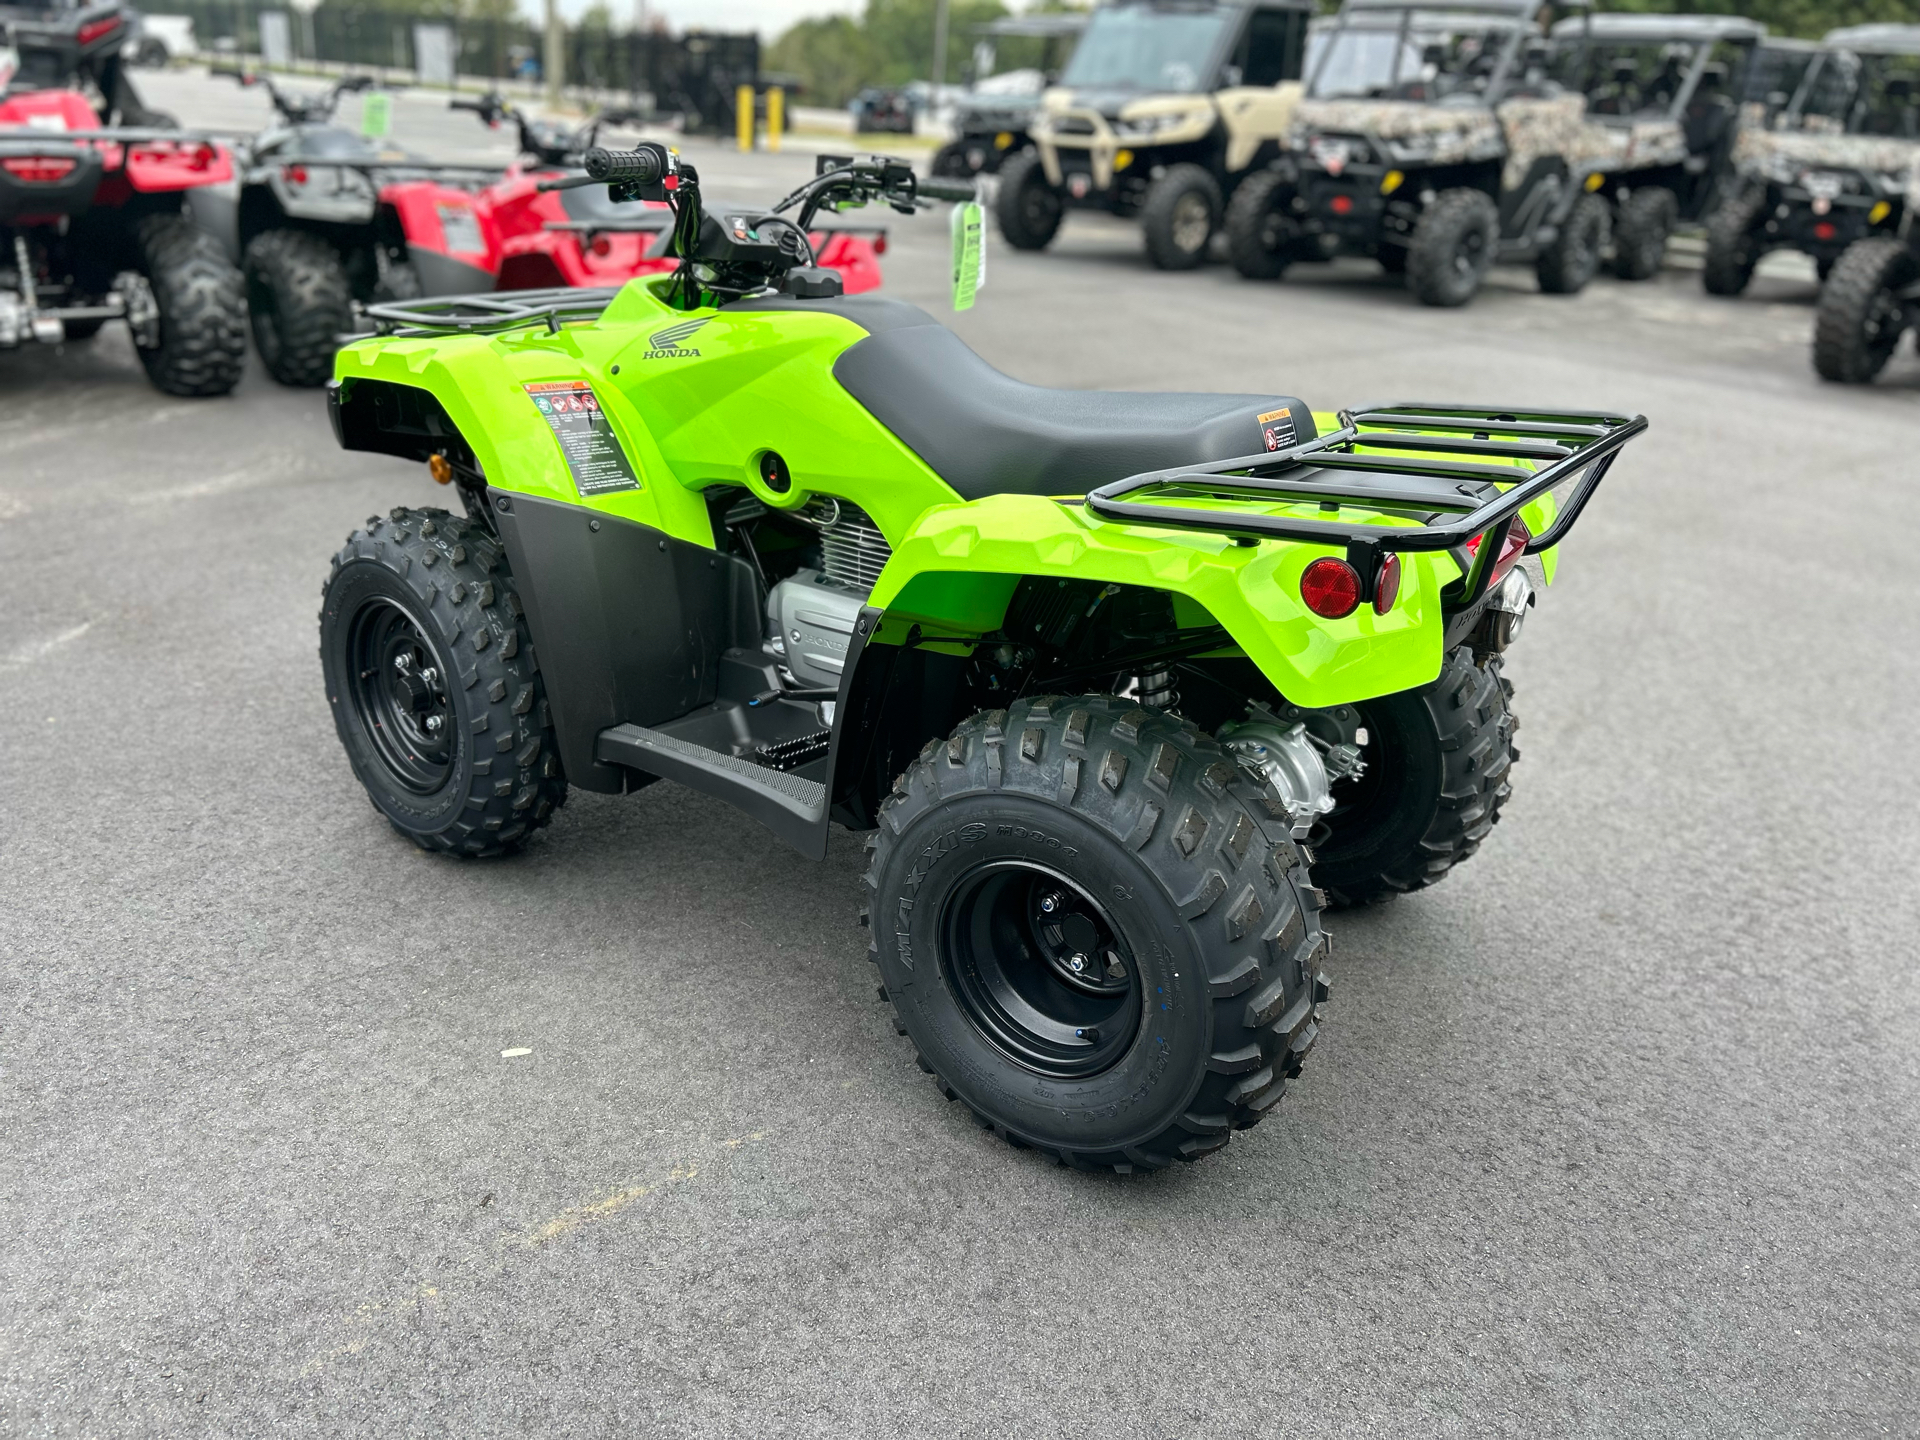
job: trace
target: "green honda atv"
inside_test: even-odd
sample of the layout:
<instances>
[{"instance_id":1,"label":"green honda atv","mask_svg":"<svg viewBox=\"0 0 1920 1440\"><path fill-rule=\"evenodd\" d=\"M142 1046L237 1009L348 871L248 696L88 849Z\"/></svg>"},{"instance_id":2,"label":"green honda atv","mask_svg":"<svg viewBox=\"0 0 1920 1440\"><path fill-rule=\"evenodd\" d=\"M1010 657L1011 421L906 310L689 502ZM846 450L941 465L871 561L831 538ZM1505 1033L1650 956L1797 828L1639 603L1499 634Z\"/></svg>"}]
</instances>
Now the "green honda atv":
<instances>
[{"instance_id":1,"label":"green honda atv","mask_svg":"<svg viewBox=\"0 0 1920 1440\"><path fill-rule=\"evenodd\" d=\"M807 248L815 211L875 201L903 210L971 192L883 159L835 162L771 212L703 213L694 169L651 146L585 156L586 174L624 200L669 200L678 271L605 292L529 292L374 307L379 333L340 350L329 412L344 447L424 460L461 509L397 508L354 532L334 561L319 622L327 693L350 762L392 827L427 851L485 857L513 849L550 821L573 786L619 794L667 777L731 802L808 856L824 855L830 822L870 833L866 913L881 992L940 1088L1003 1137L1082 1168L1152 1169L1217 1149L1270 1110L1313 1043L1327 987L1322 907L1424 886L1476 849L1507 794L1513 723L1499 661L1534 597L1525 554L1550 578L1556 547L1642 418L1589 412L1409 405L1342 411L1326 427L1292 396L1083 393L1030 387L998 374L922 310L892 300L840 297Z\"/></svg>"}]
</instances>

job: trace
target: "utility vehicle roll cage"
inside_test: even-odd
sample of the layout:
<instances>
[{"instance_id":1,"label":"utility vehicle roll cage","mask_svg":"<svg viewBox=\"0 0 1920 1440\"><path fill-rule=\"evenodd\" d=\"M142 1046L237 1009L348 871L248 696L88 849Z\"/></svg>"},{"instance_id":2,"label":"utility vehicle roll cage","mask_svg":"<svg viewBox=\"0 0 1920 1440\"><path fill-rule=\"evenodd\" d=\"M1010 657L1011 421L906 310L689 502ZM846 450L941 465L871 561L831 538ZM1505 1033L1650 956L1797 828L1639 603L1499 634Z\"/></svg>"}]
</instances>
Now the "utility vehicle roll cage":
<instances>
[{"instance_id":1,"label":"utility vehicle roll cage","mask_svg":"<svg viewBox=\"0 0 1920 1440\"><path fill-rule=\"evenodd\" d=\"M1083 503L1095 516L1124 523L1222 533L1245 545L1267 538L1343 547L1369 601L1387 553L1458 550L1481 536L1477 551L1465 563L1465 584L1450 609L1469 607L1480 599L1521 509L1571 479L1574 485L1547 531L1529 538L1524 553L1535 554L1558 544L1570 530L1622 447L1649 425L1644 416L1538 409L1505 411L1403 403L1339 412L1341 429L1280 452L1140 474L1089 491ZM1318 504L1323 512L1350 506L1412 522L1398 525L1306 519L1240 510L1200 509L1165 503L1173 491L1220 500ZM1519 479L1511 462L1545 465ZM1489 499L1485 484L1510 487ZM1367 477L1365 481L1337 479L1337 471ZM1404 458L1379 452L1423 452Z\"/></svg>"}]
</instances>

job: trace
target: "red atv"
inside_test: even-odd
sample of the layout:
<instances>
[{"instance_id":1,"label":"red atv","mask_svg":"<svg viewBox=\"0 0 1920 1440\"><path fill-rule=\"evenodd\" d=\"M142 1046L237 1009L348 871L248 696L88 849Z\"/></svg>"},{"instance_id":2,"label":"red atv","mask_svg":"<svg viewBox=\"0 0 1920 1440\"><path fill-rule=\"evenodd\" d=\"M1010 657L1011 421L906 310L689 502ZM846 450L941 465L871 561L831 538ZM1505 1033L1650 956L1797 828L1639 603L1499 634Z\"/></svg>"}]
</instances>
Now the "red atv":
<instances>
[{"instance_id":1,"label":"red atv","mask_svg":"<svg viewBox=\"0 0 1920 1440\"><path fill-rule=\"evenodd\" d=\"M604 185L557 188L555 181L575 172L603 126L633 124L644 117L624 109L603 110L579 129L528 117L500 95L491 93L476 100L453 100L450 108L475 112L492 128L510 120L516 126L523 158L510 167L505 177L476 195L475 216L481 236L495 256L492 287L505 290L616 286L637 276L672 272L679 261L667 253L672 214L664 204L613 203ZM821 228L811 232L816 267L838 271L846 295L871 290L882 284L878 257L886 251L886 231L881 227Z\"/></svg>"},{"instance_id":2,"label":"red atv","mask_svg":"<svg viewBox=\"0 0 1920 1440\"><path fill-rule=\"evenodd\" d=\"M87 340L111 320L125 320L152 383L171 395L202 396L228 393L240 379L245 359L245 301L241 278L216 238L196 226L186 210L188 193L231 180L233 168L228 150L205 138L142 122L167 119L142 109L119 68L118 50L130 30L124 13L113 5L31 11L0 9L0 20L22 61L13 85L0 100L0 348Z\"/></svg>"}]
</instances>

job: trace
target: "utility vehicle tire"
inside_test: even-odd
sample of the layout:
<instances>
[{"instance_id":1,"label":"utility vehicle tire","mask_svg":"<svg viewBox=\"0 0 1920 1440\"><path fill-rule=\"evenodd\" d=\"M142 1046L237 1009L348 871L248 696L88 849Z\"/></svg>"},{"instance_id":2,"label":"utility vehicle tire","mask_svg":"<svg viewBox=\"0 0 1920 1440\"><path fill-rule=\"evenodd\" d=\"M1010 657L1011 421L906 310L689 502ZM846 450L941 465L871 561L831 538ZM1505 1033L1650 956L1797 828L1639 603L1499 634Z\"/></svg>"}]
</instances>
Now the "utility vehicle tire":
<instances>
[{"instance_id":1,"label":"utility vehicle tire","mask_svg":"<svg viewBox=\"0 0 1920 1440\"><path fill-rule=\"evenodd\" d=\"M1618 218L1614 226L1613 272L1619 278L1632 281L1646 280L1656 276L1663 267L1668 240L1678 220L1678 199L1672 191L1662 186L1646 186L1634 190L1618 207Z\"/></svg>"},{"instance_id":2,"label":"utility vehicle tire","mask_svg":"<svg viewBox=\"0 0 1920 1440\"><path fill-rule=\"evenodd\" d=\"M1552 294L1577 294L1587 286L1599 271L1611 227L1611 214L1605 201L1596 195L1582 195L1574 204L1554 241L1541 254L1536 263L1537 279L1542 292Z\"/></svg>"},{"instance_id":3,"label":"utility vehicle tire","mask_svg":"<svg viewBox=\"0 0 1920 1440\"><path fill-rule=\"evenodd\" d=\"M1821 294L1817 310L1813 351L1814 368L1824 380L1857 384L1869 383L1882 370L1898 346L1905 329L1906 315L1896 293L1920 279L1920 262L1903 241L1889 237L1871 237L1853 243L1841 256Z\"/></svg>"},{"instance_id":4,"label":"utility vehicle tire","mask_svg":"<svg viewBox=\"0 0 1920 1440\"><path fill-rule=\"evenodd\" d=\"M292 387L319 387L331 378L338 335L352 326L352 290L347 271L335 246L316 234L284 228L262 234L249 244L244 259L248 303L256 348L266 368L276 381Z\"/></svg>"},{"instance_id":5,"label":"utility vehicle tire","mask_svg":"<svg viewBox=\"0 0 1920 1440\"><path fill-rule=\"evenodd\" d=\"M1498 210L1492 198L1481 191L1461 188L1442 191L1421 216L1409 247L1407 272L1410 288L1421 303L1440 308L1466 305L1479 289L1493 263L1498 246L1499 224Z\"/></svg>"},{"instance_id":6,"label":"utility vehicle tire","mask_svg":"<svg viewBox=\"0 0 1920 1440\"><path fill-rule=\"evenodd\" d=\"M999 187L995 205L996 218L1003 238L1016 249L1033 251L1044 250L1057 234L1064 216L1065 202L1060 192L1049 183L1038 152L1026 150L1006 160L999 172Z\"/></svg>"},{"instance_id":7,"label":"utility vehicle tire","mask_svg":"<svg viewBox=\"0 0 1920 1440\"><path fill-rule=\"evenodd\" d=\"M1146 253L1152 265L1164 270L1185 270L1199 267L1207 261L1212 237L1220 227L1223 207L1221 188L1211 173L1197 164L1174 164L1150 184L1140 211L1140 222Z\"/></svg>"},{"instance_id":8,"label":"utility vehicle tire","mask_svg":"<svg viewBox=\"0 0 1920 1440\"><path fill-rule=\"evenodd\" d=\"M141 267L159 311L159 343L152 347L135 346L151 382L164 393L201 398L229 393L242 377L246 354L246 304L241 278L217 239L181 215L159 214L142 218L136 232Z\"/></svg>"},{"instance_id":9,"label":"utility vehicle tire","mask_svg":"<svg viewBox=\"0 0 1920 1440\"><path fill-rule=\"evenodd\" d=\"M1369 733L1366 774L1334 786L1335 809L1311 837L1314 877L1336 906L1349 907L1433 884L1478 850L1510 795L1510 769L1519 756L1511 741L1517 725L1509 707L1511 690L1496 656L1477 666L1470 650L1461 646L1447 657L1439 677L1428 685L1354 706Z\"/></svg>"},{"instance_id":10,"label":"utility vehicle tire","mask_svg":"<svg viewBox=\"0 0 1920 1440\"><path fill-rule=\"evenodd\" d=\"M882 805L869 870L871 950L897 1023L942 1091L1005 1140L1081 1169L1156 1169L1215 1150L1269 1112L1314 1041L1325 987L1321 904L1285 822L1268 814L1265 788L1191 724L1110 696L1029 699L964 721L947 741L930 741Z\"/></svg>"},{"instance_id":11,"label":"utility vehicle tire","mask_svg":"<svg viewBox=\"0 0 1920 1440\"><path fill-rule=\"evenodd\" d=\"M1292 247L1298 229L1286 208L1296 190L1294 178L1281 170L1268 169L1242 180L1228 205L1224 224L1229 261L1241 275L1251 279L1278 279L1294 257Z\"/></svg>"},{"instance_id":12,"label":"utility vehicle tire","mask_svg":"<svg viewBox=\"0 0 1920 1440\"><path fill-rule=\"evenodd\" d=\"M1766 206L1766 194L1762 191L1735 195L1716 208L1707 221L1703 286L1710 295L1737 296L1748 287L1763 252L1757 229Z\"/></svg>"},{"instance_id":13,"label":"utility vehicle tire","mask_svg":"<svg viewBox=\"0 0 1920 1440\"><path fill-rule=\"evenodd\" d=\"M502 546L486 529L444 511L397 508L352 533L333 560L320 614L320 652L328 697L341 741L373 804L399 832L425 850L465 856L493 856L517 848L565 802L566 786L530 636Z\"/></svg>"}]
</instances>

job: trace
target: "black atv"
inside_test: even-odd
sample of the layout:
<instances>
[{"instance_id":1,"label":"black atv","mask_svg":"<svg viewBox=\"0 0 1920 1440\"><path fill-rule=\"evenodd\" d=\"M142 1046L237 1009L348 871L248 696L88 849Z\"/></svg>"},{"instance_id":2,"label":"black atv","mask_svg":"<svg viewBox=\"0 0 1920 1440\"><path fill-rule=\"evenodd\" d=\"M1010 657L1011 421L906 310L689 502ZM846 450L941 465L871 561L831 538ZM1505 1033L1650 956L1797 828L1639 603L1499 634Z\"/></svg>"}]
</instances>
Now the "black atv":
<instances>
[{"instance_id":1,"label":"black atv","mask_svg":"<svg viewBox=\"0 0 1920 1440\"><path fill-rule=\"evenodd\" d=\"M330 376L339 334L353 328L353 306L493 287L492 270L463 260L461 240L482 251L467 189L477 178L497 176L501 167L439 164L336 124L332 117L342 96L371 89L371 76L350 76L313 95L285 91L268 76L216 66L212 73L265 89L278 119L241 149L243 175L236 206L220 220L221 234L241 260L256 347L271 376L284 385L317 387Z\"/></svg>"}]
</instances>

